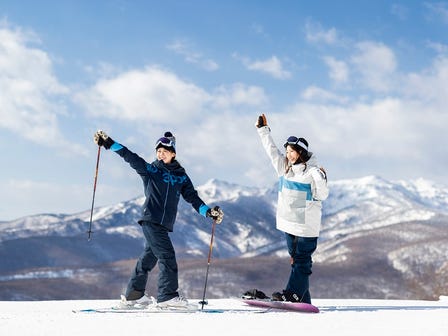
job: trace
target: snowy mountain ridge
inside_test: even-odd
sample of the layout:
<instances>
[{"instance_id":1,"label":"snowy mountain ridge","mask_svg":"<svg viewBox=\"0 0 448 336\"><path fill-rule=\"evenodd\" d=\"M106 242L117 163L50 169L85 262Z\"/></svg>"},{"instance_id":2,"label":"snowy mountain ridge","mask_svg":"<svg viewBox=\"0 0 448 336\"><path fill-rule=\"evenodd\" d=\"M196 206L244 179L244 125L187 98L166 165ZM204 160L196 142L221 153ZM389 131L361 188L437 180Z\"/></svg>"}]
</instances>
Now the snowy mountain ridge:
<instances>
[{"instance_id":1,"label":"snowy mountain ridge","mask_svg":"<svg viewBox=\"0 0 448 336\"><path fill-rule=\"evenodd\" d=\"M362 178L329 182L330 196L323 204L323 219L318 248L314 255L316 278L313 282L314 290L322 295L333 297L390 298L433 298L448 292L445 285L448 281L448 189L423 179L391 182L375 175ZM143 247L144 242L138 221L144 198L138 197L118 204L94 208L91 242L87 240L90 210L74 214L42 214L0 223L0 283L0 298L61 298L74 297L79 290L91 290L92 282L97 283L95 295L111 295L125 283L131 266ZM213 254L214 261L220 261L220 266L214 265L215 297L225 297L230 293L236 293L245 285L266 284L280 288L283 278L276 276L278 272L288 272L288 257L283 235L275 226L275 213L277 197L277 185L267 188L245 187L218 180L211 180L196 189L207 204L220 206L225 212L224 222L216 227ZM178 260L186 265L180 282L189 295L197 295L202 282L203 262L209 250L211 227L211 219L200 216L187 202L181 201L172 238ZM26 281L39 281L45 290L45 294L26 285ZM56 278L66 290L65 296L55 289ZM108 279L110 288L104 287L104 279ZM67 281L74 287L68 292Z\"/></svg>"},{"instance_id":2,"label":"snowy mountain ridge","mask_svg":"<svg viewBox=\"0 0 448 336\"><path fill-rule=\"evenodd\" d=\"M322 235L323 239L340 234L383 226L405 221L418 220L428 220L439 213L448 214L448 188L441 186L436 186L433 182L422 179L411 181L403 181L391 182L376 176L369 176L361 178L329 182L330 196L323 204L323 216ZM0 241L33 236L64 235L76 235L87 230L90 217L90 210L75 214L40 214L0 223ZM239 201L244 200L244 206L257 211L260 199L267 204L272 216L274 215L277 195L277 187L266 188L246 187L218 180L212 179L197 188L199 194L207 204L212 205L218 204L224 209L226 216L223 226L234 216L232 207L226 208L223 204L230 203L237 206ZM144 200L143 196L113 205L94 208L93 219L96 230L109 230L109 232L119 232L134 237L136 229L131 227L138 219ZM191 216L189 206L181 204L178 217L177 226L184 224L188 221L198 222L198 218ZM120 219L124 219L126 227L121 226ZM251 219L245 224L251 227Z\"/></svg>"}]
</instances>

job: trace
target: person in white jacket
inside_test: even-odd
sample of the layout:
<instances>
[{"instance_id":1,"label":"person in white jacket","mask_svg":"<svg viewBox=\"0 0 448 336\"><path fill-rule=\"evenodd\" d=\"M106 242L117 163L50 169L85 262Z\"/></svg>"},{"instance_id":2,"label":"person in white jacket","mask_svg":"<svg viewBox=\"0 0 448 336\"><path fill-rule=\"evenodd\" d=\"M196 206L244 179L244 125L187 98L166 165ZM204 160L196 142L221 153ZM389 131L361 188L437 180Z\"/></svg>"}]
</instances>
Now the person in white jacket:
<instances>
[{"instance_id":1,"label":"person in white jacket","mask_svg":"<svg viewBox=\"0 0 448 336\"><path fill-rule=\"evenodd\" d=\"M319 166L315 155L308 150L308 143L305 139L290 135L284 145L287 154L282 153L275 144L272 138L270 129L267 124L266 116L263 114L258 117L256 126L263 145L278 175L278 198L276 218L276 227L285 233L288 250L291 257L291 272L285 289L280 292L272 293L272 300L311 303L311 297L309 287L309 277L312 272L312 255L317 247L317 241L320 231L322 211L322 201L328 197L329 192L325 170Z\"/></svg>"}]
</instances>

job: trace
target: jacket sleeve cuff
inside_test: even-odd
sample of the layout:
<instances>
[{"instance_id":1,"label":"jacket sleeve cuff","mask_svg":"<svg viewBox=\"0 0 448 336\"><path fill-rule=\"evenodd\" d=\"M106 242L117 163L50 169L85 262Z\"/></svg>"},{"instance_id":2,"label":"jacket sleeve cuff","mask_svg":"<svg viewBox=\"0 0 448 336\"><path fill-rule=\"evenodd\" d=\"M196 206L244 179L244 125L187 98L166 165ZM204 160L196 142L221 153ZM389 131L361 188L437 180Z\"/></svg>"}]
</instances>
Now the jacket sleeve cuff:
<instances>
[{"instance_id":1,"label":"jacket sleeve cuff","mask_svg":"<svg viewBox=\"0 0 448 336\"><path fill-rule=\"evenodd\" d=\"M199 207L199 212L202 216L206 217L206 214L209 209L210 209L207 205L203 204Z\"/></svg>"},{"instance_id":2,"label":"jacket sleeve cuff","mask_svg":"<svg viewBox=\"0 0 448 336\"><path fill-rule=\"evenodd\" d=\"M111 150L115 152L123 148L124 147L120 144L116 142L115 142L111 145L110 150Z\"/></svg>"},{"instance_id":3,"label":"jacket sleeve cuff","mask_svg":"<svg viewBox=\"0 0 448 336\"><path fill-rule=\"evenodd\" d=\"M263 135L271 133L269 132L271 131L269 126L264 126L257 129L257 130L260 135Z\"/></svg>"}]
</instances>

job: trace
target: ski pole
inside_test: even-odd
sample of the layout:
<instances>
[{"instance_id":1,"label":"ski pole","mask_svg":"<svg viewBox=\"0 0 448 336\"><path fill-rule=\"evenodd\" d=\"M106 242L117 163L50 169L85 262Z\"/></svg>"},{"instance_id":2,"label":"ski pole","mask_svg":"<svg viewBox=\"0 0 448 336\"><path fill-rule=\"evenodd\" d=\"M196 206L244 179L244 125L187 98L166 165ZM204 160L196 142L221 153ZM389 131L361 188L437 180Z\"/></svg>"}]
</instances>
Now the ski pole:
<instances>
[{"instance_id":1,"label":"ski pole","mask_svg":"<svg viewBox=\"0 0 448 336\"><path fill-rule=\"evenodd\" d=\"M213 246L214 235L216 224L216 220L213 221L211 237L209 248L207 266L205 280L203 295L202 301L198 302L201 304L202 304L201 310L203 310L205 304L207 304L205 300L206 294L206 290L207 286L209 269L211 261L212 252Z\"/></svg>"},{"instance_id":2,"label":"ski pole","mask_svg":"<svg viewBox=\"0 0 448 336\"><path fill-rule=\"evenodd\" d=\"M94 203L96 190L97 181L98 173L99 162L100 158L101 146L98 146L97 158L96 163L95 175L94 180L93 192L91 208L90 219L88 234L88 241L92 240L91 239L91 234L94 232L90 229L92 229L92 220L94 207Z\"/></svg>"}]
</instances>

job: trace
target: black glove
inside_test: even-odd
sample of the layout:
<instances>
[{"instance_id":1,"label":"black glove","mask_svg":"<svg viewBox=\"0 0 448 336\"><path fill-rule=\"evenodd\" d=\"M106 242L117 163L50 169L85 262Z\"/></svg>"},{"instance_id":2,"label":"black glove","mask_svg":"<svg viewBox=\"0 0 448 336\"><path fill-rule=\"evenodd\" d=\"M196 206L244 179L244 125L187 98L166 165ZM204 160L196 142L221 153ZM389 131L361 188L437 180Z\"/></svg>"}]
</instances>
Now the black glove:
<instances>
[{"instance_id":1,"label":"black glove","mask_svg":"<svg viewBox=\"0 0 448 336\"><path fill-rule=\"evenodd\" d=\"M94 141L98 146L102 146L107 149L111 149L109 148L114 144L114 140L111 139L104 131L100 130L98 130L94 135Z\"/></svg>"},{"instance_id":2,"label":"black glove","mask_svg":"<svg viewBox=\"0 0 448 336\"><path fill-rule=\"evenodd\" d=\"M224 213L219 206L216 206L213 208L208 209L206 213L206 217L210 217L218 224L220 224L222 222L224 215Z\"/></svg>"},{"instance_id":3,"label":"black glove","mask_svg":"<svg viewBox=\"0 0 448 336\"><path fill-rule=\"evenodd\" d=\"M264 127L262 126L267 126L267 120L265 115L263 114L261 114L258 118L256 123L256 127L259 128Z\"/></svg>"}]
</instances>

